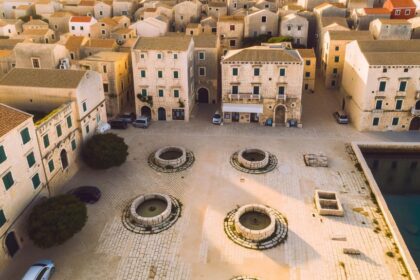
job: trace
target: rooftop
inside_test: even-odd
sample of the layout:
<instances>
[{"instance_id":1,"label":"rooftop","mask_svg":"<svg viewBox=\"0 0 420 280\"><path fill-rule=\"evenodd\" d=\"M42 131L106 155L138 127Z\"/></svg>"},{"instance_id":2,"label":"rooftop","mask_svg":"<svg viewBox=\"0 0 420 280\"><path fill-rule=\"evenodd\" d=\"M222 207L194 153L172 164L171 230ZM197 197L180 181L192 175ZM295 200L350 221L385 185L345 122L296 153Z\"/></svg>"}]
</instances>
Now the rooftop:
<instances>
[{"instance_id":1,"label":"rooftop","mask_svg":"<svg viewBox=\"0 0 420 280\"><path fill-rule=\"evenodd\" d=\"M113 52L105 51L103 52L99 52L84 59L84 60L105 61L118 61L118 60L127 58L129 54L124 52Z\"/></svg>"},{"instance_id":2,"label":"rooftop","mask_svg":"<svg viewBox=\"0 0 420 280\"><path fill-rule=\"evenodd\" d=\"M186 51L188 48L192 39L191 37L187 36L171 36L165 35L167 36L155 37L140 37L137 41L136 46L135 44L134 49L143 50L165 50L182 51Z\"/></svg>"},{"instance_id":3,"label":"rooftop","mask_svg":"<svg viewBox=\"0 0 420 280\"><path fill-rule=\"evenodd\" d=\"M234 21L243 22L244 18L244 16L220 16L219 18L219 22L227 22Z\"/></svg>"},{"instance_id":4,"label":"rooftop","mask_svg":"<svg viewBox=\"0 0 420 280\"><path fill-rule=\"evenodd\" d=\"M370 65L420 65L420 40L405 40L403 45L400 40L372 40L370 41L358 41L357 43L361 51Z\"/></svg>"},{"instance_id":5,"label":"rooftop","mask_svg":"<svg viewBox=\"0 0 420 280\"><path fill-rule=\"evenodd\" d=\"M88 16L72 16L70 20L70 22L85 22L87 23L92 21L92 17Z\"/></svg>"},{"instance_id":6,"label":"rooftop","mask_svg":"<svg viewBox=\"0 0 420 280\"><path fill-rule=\"evenodd\" d=\"M416 8L416 7L415 3L411 0L386 0L390 2L391 2L392 6L395 7L403 8L407 7L412 8Z\"/></svg>"},{"instance_id":7,"label":"rooftop","mask_svg":"<svg viewBox=\"0 0 420 280\"><path fill-rule=\"evenodd\" d=\"M73 51L75 51L79 49L85 39L85 37L83 36L70 36L67 40L65 44L65 46L68 50Z\"/></svg>"},{"instance_id":8,"label":"rooftop","mask_svg":"<svg viewBox=\"0 0 420 280\"><path fill-rule=\"evenodd\" d=\"M94 48L115 48L117 45L114 39L90 39L86 45L86 46Z\"/></svg>"},{"instance_id":9,"label":"rooftop","mask_svg":"<svg viewBox=\"0 0 420 280\"><path fill-rule=\"evenodd\" d=\"M286 61L291 62L300 62L301 60L296 50L292 50L283 48L278 48L266 46L258 46L244 49L228 51L228 52L223 59L223 62L232 62L241 61L250 62L254 61L265 62Z\"/></svg>"},{"instance_id":10,"label":"rooftop","mask_svg":"<svg viewBox=\"0 0 420 280\"><path fill-rule=\"evenodd\" d=\"M214 48L216 47L217 39L217 35L209 34L201 34L203 35L193 36L195 47L200 48Z\"/></svg>"},{"instance_id":11,"label":"rooftop","mask_svg":"<svg viewBox=\"0 0 420 280\"><path fill-rule=\"evenodd\" d=\"M14 68L3 77L0 81L0 86L13 86L28 87L51 88L76 88L86 73L86 71L76 70L41 69L18 68Z\"/></svg>"},{"instance_id":12,"label":"rooftop","mask_svg":"<svg viewBox=\"0 0 420 280\"><path fill-rule=\"evenodd\" d=\"M370 40L374 38L370 32L371 31L359 31L351 30L347 31L337 30L331 30L329 31L328 31L331 40Z\"/></svg>"},{"instance_id":13,"label":"rooftop","mask_svg":"<svg viewBox=\"0 0 420 280\"><path fill-rule=\"evenodd\" d=\"M363 9L365 14L390 14L390 11L388 9L382 8L365 8Z\"/></svg>"},{"instance_id":14,"label":"rooftop","mask_svg":"<svg viewBox=\"0 0 420 280\"><path fill-rule=\"evenodd\" d=\"M376 19L383 24L394 25L410 25L410 23L406 20L408 19L394 19L382 18Z\"/></svg>"},{"instance_id":15,"label":"rooftop","mask_svg":"<svg viewBox=\"0 0 420 280\"><path fill-rule=\"evenodd\" d=\"M0 103L0 137L4 136L5 135L24 122L28 119L33 117L29 114L14 108L8 106L4 104Z\"/></svg>"},{"instance_id":16,"label":"rooftop","mask_svg":"<svg viewBox=\"0 0 420 280\"><path fill-rule=\"evenodd\" d=\"M301 56L301 57L306 58L313 58L317 57L315 55L314 49L297 49L297 50Z\"/></svg>"},{"instance_id":17,"label":"rooftop","mask_svg":"<svg viewBox=\"0 0 420 280\"><path fill-rule=\"evenodd\" d=\"M346 19L347 18L341 17L327 17L323 16L322 18L321 16L321 23L322 27L325 27L334 24L340 25L340 26L348 28L348 23Z\"/></svg>"}]
</instances>

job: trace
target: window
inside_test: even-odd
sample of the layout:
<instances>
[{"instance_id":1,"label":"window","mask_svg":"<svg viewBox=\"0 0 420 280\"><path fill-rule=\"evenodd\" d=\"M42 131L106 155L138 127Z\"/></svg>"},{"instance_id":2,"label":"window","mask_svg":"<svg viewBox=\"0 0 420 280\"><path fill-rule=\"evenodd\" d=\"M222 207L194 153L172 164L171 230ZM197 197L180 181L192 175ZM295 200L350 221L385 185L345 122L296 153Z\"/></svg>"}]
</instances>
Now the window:
<instances>
[{"instance_id":1,"label":"window","mask_svg":"<svg viewBox=\"0 0 420 280\"><path fill-rule=\"evenodd\" d=\"M230 31L234 31L235 29L235 25L230 25Z\"/></svg>"},{"instance_id":2,"label":"window","mask_svg":"<svg viewBox=\"0 0 420 280\"><path fill-rule=\"evenodd\" d=\"M74 30L75 30L75 26L71 26L71 29Z\"/></svg>"},{"instance_id":3,"label":"window","mask_svg":"<svg viewBox=\"0 0 420 280\"><path fill-rule=\"evenodd\" d=\"M25 128L20 132L23 144L25 144L29 142L31 140L28 128Z\"/></svg>"},{"instance_id":4,"label":"window","mask_svg":"<svg viewBox=\"0 0 420 280\"><path fill-rule=\"evenodd\" d=\"M7 172L3 177L4 178L2 178L5 189L7 190L13 186L14 182L14 181L11 171Z\"/></svg>"},{"instance_id":5,"label":"window","mask_svg":"<svg viewBox=\"0 0 420 280\"><path fill-rule=\"evenodd\" d=\"M38 189L37 188L40 184L41 183L40 180L38 172L37 174L35 174L32 178L32 182L34 189Z\"/></svg>"},{"instance_id":6,"label":"window","mask_svg":"<svg viewBox=\"0 0 420 280\"><path fill-rule=\"evenodd\" d=\"M288 25L287 28L288 31L291 31L291 25Z\"/></svg>"},{"instance_id":7,"label":"window","mask_svg":"<svg viewBox=\"0 0 420 280\"><path fill-rule=\"evenodd\" d=\"M82 103L83 112L86 112L87 110L87 106L86 101Z\"/></svg>"},{"instance_id":8,"label":"window","mask_svg":"<svg viewBox=\"0 0 420 280\"><path fill-rule=\"evenodd\" d=\"M410 69L406 68L405 67L404 72L408 72L408 70Z\"/></svg>"},{"instance_id":9,"label":"window","mask_svg":"<svg viewBox=\"0 0 420 280\"><path fill-rule=\"evenodd\" d=\"M206 74L206 68L204 67L199 67L199 76L205 76Z\"/></svg>"},{"instance_id":10,"label":"window","mask_svg":"<svg viewBox=\"0 0 420 280\"><path fill-rule=\"evenodd\" d=\"M401 110L402 108L403 100L401 99L397 99L396 102L395 109L397 110Z\"/></svg>"},{"instance_id":11,"label":"window","mask_svg":"<svg viewBox=\"0 0 420 280\"><path fill-rule=\"evenodd\" d=\"M334 80L331 81L331 86L334 87L336 86L336 81Z\"/></svg>"},{"instance_id":12,"label":"window","mask_svg":"<svg viewBox=\"0 0 420 280\"><path fill-rule=\"evenodd\" d=\"M386 88L386 81L380 81L379 87L379 91L382 92L384 92Z\"/></svg>"},{"instance_id":13,"label":"window","mask_svg":"<svg viewBox=\"0 0 420 280\"><path fill-rule=\"evenodd\" d=\"M309 89L309 85L307 84L305 84L304 87L305 90L308 90Z\"/></svg>"},{"instance_id":14,"label":"window","mask_svg":"<svg viewBox=\"0 0 420 280\"><path fill-rule=\"evenodd\" d=\"M260 69L258 68L254 68L254 76L259 76L260 74Z\"/></svg>"},{"instance_id":15,"label":"window","mask_svg":"<svg viewBox=\"0 0 420 280\"><path fill-rule=\"evenodd\" d=\"M173 74L173 78L178 79L179 78L179 74L178 71L174 71Z\"/></svg>"},{"instance_id":16,"label":"window","mask_svg":"<svg viewBox=\"0 0 420 280\"><path fill-rule=\"evenodd\" d=\"M305 77L310 77L310 72L305 72Z\"/></svg>"},{"instance_id":17,"label":"window","mask_svg":"<svg viewBox=\"0 0 420 280\"><path fill-rule=\"evenodd\" d=\"M266 16L262 16L261 21L263 23L267 22L267 17Z\"/></svg>"},{"instance_id":18,"label":"window","mask_svg":"<svg viewBox=\"0 0 420 280\"><path fill-rule=\"evenodd\" d=\"M145 57L144 53L143 55L142 53L140 56L141 59L144 59Z\"/></svg>"},{"instance_id":19,"label":"window","mask_svg":"<svg viewBox=\"0 0 420 280\"><path fill-rule=\"evenodd\" d=\"M382 72L385 73L387 73L387 68L383 68Z\"/></svg>"},{"instance_id":20,"label":"window","mask_svg":"<svg viewBox=\"0 0 420 280\"><path fill-rule=\"evenodd\" d=\"M236 43L236 41L234 40L230 40L229 45L230 43L230 47L235 47Z\"/></svg>"},{"instance_id":21,"label":"window","mask_svg":"<svg viewBox=\"0 0 420 280\"><path fill-rule=\"evenodd\" d=\"M297 30L300 31L301 31L302 27L303 26L298 25L300 26L297 26Z\"/></svg>"},{"instance_id":22,"label":"window","mask_svg":"<svg viewBox=\"0 0 420 280\"><path fill-rule=\"evenodd\" d=\"M397 9L396 11L395 9L395 15L400 15L401 14L401 10Z\"/></svg>"},{"instance_id":23,"label":"window","mask_svg":"<svg viewBox=\"0 0 420 280\"><path fill-rule=\"evenodd\" d=\"M163 97L164 96L164 92L163 89L159 89L158 91L158 95L159 97Z\"/></svg>"},{"instance_id":24,"label":"window","mask_svg":"<svg viewBox=\"0 0 420 280\"><path fill-rule=\"evenodd\" d=\"M162 78L163 77L163 73L160 69L158 72L158 78Z\"/></svg>"},{"instance_id":25,"label":"window","mask_svg":"<svg viewBox=\"0 0 420 280\"><path fill-rule=\"evenodd\" d=\"M105 65L103 65L103 73L107 73L107 66Z\"/></svg>"},{"instance_id":26,"label":"window","mask_svg":"<svg viewBox=\"0 0 420 280\"><path fill-rule=\"evenodd\" d=\"M259 95L259 91L260 87L258 86L253 86L253 94L255 95Z\"/></svg>"},{"instance_id":27,"label":"window","mask_svg":"<svg viewBox=\"0 0 420 280\"><path fill-rule=\"evenodd\" d=\"M338 70L337 68L333 68L333 74L337 74Z\"/></svg>"},{"instance_id":28,"label":"window","mask_svg":"<svg viewBox=\"0 0 420 280\"><path fill-rule=\"evenodd\" d=\"M238 68L232 68L232 75L234 76L238 76Z\"/></svg>"},{"instance_id":29,"label":"window","mask_svg":"<svg viewBox=\"0 0 420 280\"><path fill-rule=\"evenodd\" d=\"M401 92L405 92L407 84L407 81L401 81L399 87L399 91Z\"/></svg>"},{"instance_id":30,"label":"window","mask_svg":"<svg viewBox=\"0 0 420 280\"><path fill-rule=\"evenodd\" d=\"M232 94L238 94L238 86L234 85L236 86L232 86Z\"/></svg>"},{"instance_id":31,"label":"window","mask_svg":"<svg viewBox=\"0 0 420 280\"><path fill-rule=\"evenodd\" d=\"M280 86L278 89L278 94L282 96L285 94L285 87L284 86Z\"/></svg>"},{"instance_id":32,"label":"window","mask_svg":"<svg viewBox=\"0 0 420 280\"><path fill-rule=\"evenodd\" d=\"M103 86L104 92L107 93L108 93L109 89L109 87L108 83L104 83Z\"/></svg>"},{"instance_id":33,"label":"window","mask_svg":"<svg viewBox=\"0 0 420 280\"><path fill-rule=\"evenodd\" d=\"M339 56L335 56L334 58L334 62L337 63L339 62Z\"/></svg>"},{"instance_id":34,"label":"window","mask_svg":"<svg viewBox=\"0 0 420 280\"><path fill-rule=\"evenodd\" d=\"M379 117L374 117L373 120L372 125L374 126L378 126L379 124Z\"/></svg>"},{"instance_id":35,"label":"window","mask_svg":"<svg viewBox=\"0 0 420 280\"><path fill-rule=\"evenodd\" d=\"M377 110L381 110L382 108L383 101L381 100L376 100L375 110L376 109Z\"/></svg>"},{"instance_id":36,"label":"window","mask_svg":"<svg viewBox=\"0 0 420 280\"><path fill-rule=\"evenodd\" d=\"M33 165L34 165L36 161L35 162L35 157L33 152L32 152L28 154L26 158L27 158L27 162L30 169Z\"/></svg>"},{"instance_id":37,"label":"window","mask_svg":"<svg viewBox=\"0 0 420 280\"><path fill-rule=\"evenodd\" d=\"M410 15L410 10L408 9L405 10L405 15Z\"/></svg>"},{"instance_id":38,"label":"window","mask_svg":"<svg viewBox=\"0 0 420 280\"><path fill-rule=\"evenodd\" d=\"M0 210L0 227L2 227L6 222L6 218L3 210Z\"/></svg>"},{"instance_id":39,"label":"window","mask_svg":"<svg viewBox=\"0 0 420 280\"><path fill-rule=\"evenodd\" d=\"M306 60L306 65L309 66L311 65L311 61L310 60Z\"/></svg>"},{"instance_id":40,"label":"window","mask_svg":"<svg viewBox=\"0 0 420 280\"><path fill-rule=\"evenodd\" d=\"M177 98L179 97L179 90L178 89L174 89L173 94L174 92L174 97Z\"/></svg>"},{"instance_id":41,"label":"window","mask_svg":"<svg viewBox=\"0 0 420 280\"><path fill-rule=\"evenodd\" d=\"M158 53L157 55L157 59L162 59L162 54Z\"/></svg>"},{"instance_id":42,"label":"window","mask_svg":"<svg viewBox=\"0 0 420 280\"><path fill-rule=\"evenodd\" d=\"M141 95L144 97L145 97L149 94L147 94L147 89L142 89L141 91Z\"/></svg>"},{"instance_id":43,"label":"window","mask_svg":"<svg viewBox=\"0 0 420 280\"><path fill-rule=\"evenodd\" d=\"M397 126L399 122L399 118L397 117L393 117L392 122L392 126Z\"/></svg>"},{"instance_id":44,"label":"window","mask_svg":"<svg viewBox=\"0 0 420 280\"><path fill-rule=\"evenodd\" d=\"M59 138L62 134L62 132L61 125L60 124L56 126L57 137L58 136Z\"/></svg>"},{"instance_id":45,"label":"window","mask_svg":"<svg viewBox=\"0 0 420 280\"><path fill-rule=\"evenodd\" d=\"M140 73L141 78L145 78L146 76L146 71L145 70L141 70Z\"/></svg>"},{"instance_id":46,"label":"window","mask_svg":"<svg viewBox=\"0 0 420 280\"><path fill-rule=\"evenodd\" d=\"M80 30L84 30L84 27L82 26L80 26Z\"/></svg>"},{"instance_id":47,"label":"window","mask_svg":"<svg viewBox=\"0 0 420 280\"><path fill-rule=\"evenodd\" d=\"M49 171L51 172L55 171L53 170L55 169L53 160L50 160L48 163Z\"/></svg>"},{"instance_id":48,"label":"window","mask_svg":"<svg viewBox=\"0 0 420 280\"><path fill-rule=\"evenodd\" d=\"M71 142L71 147L73 151L76 149L76 141L74 138Z\"/></svg>"},{"instance_id":49,"label":"window","mask_svg":"<svg viewBox=\"0 0 420 280\"><path fill-rule=\"evenodd\" d=\"M285 75L285 68L280 68L279 75L280 73L280 76L284 77Z\"/></svg>"},{"instance_id":50,"label":"window","mask_svg":"<svg viewBox=\"0 0 420 280\"><path fill-rule=\"evenodd\" d=\"M178 59L178 55L177 54L173 54L173 58L176 59Z\"/></svg>"},{"instance_id":51,"label":"window","mask_svg":"<svg viewBox=\"0 0 420 280\"><path fill-rule=\"evenodd\" d=\"M86 125L85 130L87 134L89 133L90 129L89 125L90 124Z\"/></svg>"},{"instance_id":52,"label":"window","mask_svg":"<svg viewBox=\"0 0 420 280\"><path fill-rule=\"evenodd\" d=\"M50 144L48 134L47 134L43 136L44 147L47 148L49 145Z\"/></svg>"},{"instance_id":53,"label":"window","mask_svg":"<svg viewBox=\"0 0 420 280\"><path fill-rule=\"evenodd\" d=\"M106 32L105 30L101 30L101 32L104 36Z\"/></svg>"},{"instance_id":54,"label":"window","mask_svg":"<svg viewBox=\"0 0 420 280\"><path fill-rule=\"evenodd\" d=\"M199 52L198 56L199 60L205 60L205 52Z\"/></svg>"},{"instance_id":55,"label":"window","mask_svg":"<svg viewBox=\"0 0 420 280\"><path fill-rule=\"evenodd\" d=\"M6 154L5 153L4 147L2 146L0 146L0 163L4 162L7 158Z\"/></svg>"},{"instance_id":56,"label":"window","mask_svg":"<svg viewBox=\"0 0 420 280\"><path fill-rule=\"evenodd\" d=\"M339 46L335 46L335 51L339 51Z\"/></svg>"}]
</instances>

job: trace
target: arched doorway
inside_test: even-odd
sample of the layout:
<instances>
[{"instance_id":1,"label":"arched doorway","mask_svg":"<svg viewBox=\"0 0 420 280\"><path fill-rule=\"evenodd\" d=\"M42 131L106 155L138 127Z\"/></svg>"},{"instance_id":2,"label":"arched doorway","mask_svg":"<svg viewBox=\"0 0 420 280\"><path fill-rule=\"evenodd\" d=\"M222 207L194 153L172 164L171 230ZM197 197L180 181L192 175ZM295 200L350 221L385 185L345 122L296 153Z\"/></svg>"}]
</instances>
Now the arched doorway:
<instances>
[{"instance_id":1,"label":"arched doorway","mask_svg":"<svg viewBox=\"0 0 420 280\"><path fill-rule=\"evenodd\" d=\"M161 121L165 121L166 119L166 110L164 108L160 107L159 109L158 107L158 120Z\"/></svg>"},{"instance_id":2,"label":"arched doorway","mask_svg":"<svg viewBox=\"0 0 420 280\"><path fill-rule=\"evenodd\" d=\"M147 106L143 106L141 109L140 114L141 112L141 116L151 117L151 109Z\"/></svg>"},{"instance_id":3,"label":"arched doorway","mask_svg":"<svg viewBox=\"0 0 420 280\"><path fill-rule=\"evenodd\" d=\"M20 248L18 243L16 237L15 233L12 231L13 232L9 232L6 237L5 242L7 250L10 256L13 257L17 252Z\"/></svg>"},{"instance_id":4,"label":"arched doorway","mask_svg":"<svg viewBox=\"0 0 420 280\"><path fill-rule=\"evenodd\" d=\"M285 124L286 120L286 108L282 105L280 105L276 107L275 112L275 124L277 125L281 125Z\"/></svg>"},{"instance_id":5,"label":"arched doorway","mask_svg":"<svg viewBox=\"0 0 420 280\"><path fill-rule=\"evenodd\" d=\"M415 110L420 110L420 101L419 99L416 103L415 108Z\"/></svg>"},{"instance_id":6,"label":"arched doorway","mask_svg":"<svg viewBox=\"0 0 420 280\"><path fill-rule=\"evenodd\" d=\"M65 170L68 166L69 165L68 160L67 153L65 149L63 149L60 153L60 158L63 170L64 168Z\"/></svg>"},{"instance_id":7,"label":"arched doorway","mask_svg":"<svg viewBox=\"0 0 420 280\"><path fill-rule=\"evenodd\" d=\"M198 102L201 103L209 103L209 93L207 89L205 88L200 88L198 91Z\"/></svg>"},{"instance_id":8,"label":"arched doorway","mask_svg":"<svg viewBox=\"0 0 420 280\"><path fill-rule=\"evenodd\" d=\"M413 131L420 130L420 117L415 117L411 120L409 130Z\"/></svg>"}]
</instances>

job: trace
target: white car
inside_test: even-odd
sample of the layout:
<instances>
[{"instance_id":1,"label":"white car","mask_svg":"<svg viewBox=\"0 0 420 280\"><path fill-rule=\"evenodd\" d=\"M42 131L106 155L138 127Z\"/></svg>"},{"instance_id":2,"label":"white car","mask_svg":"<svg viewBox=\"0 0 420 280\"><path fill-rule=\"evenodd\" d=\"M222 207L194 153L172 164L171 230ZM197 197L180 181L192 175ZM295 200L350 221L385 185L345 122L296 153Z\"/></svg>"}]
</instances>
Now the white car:
<instances>
[{"instance_id":1,"label":"white car","mask_svg":"<svg viewBox=\"0 0 420 280\"><path fill-rule=\"evenodd\" d=\"M97 130L96 128L96 133L99 134L103 134L110 130L111 129L111 125L109 123L101 122L98 125Z\"/></svg>"},{"instance_id":2,"label":"white car","mask_svg":"<svg viewBox=\"0 0 420 280\"><path fill-rule=\"evenodd\" d=\"M216 111L212 118L212 123L215 124L220 125L222 122L222 118L219 112L217 111Z\"/></svg>"},{"instance_id":3,"label":"white car","mask_svg":"<svg viewBox=\"0 0 420 280\"><path fill-rule=\"evenodd\" d=\"M22 280L47 280L51 277L55 270L55 266L53 261L52 260L44 259L46 260L41 260L31 266L24 276L23 276Z\"/></svg>"}]
</instances>

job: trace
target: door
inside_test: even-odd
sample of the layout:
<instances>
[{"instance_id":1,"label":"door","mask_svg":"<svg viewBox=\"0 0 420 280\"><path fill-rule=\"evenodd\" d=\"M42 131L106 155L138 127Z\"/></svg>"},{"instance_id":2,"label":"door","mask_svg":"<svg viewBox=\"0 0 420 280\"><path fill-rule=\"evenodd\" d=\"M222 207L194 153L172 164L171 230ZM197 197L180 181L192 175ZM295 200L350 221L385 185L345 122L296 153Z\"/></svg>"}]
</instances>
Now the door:
<instances>
[{"instance_id":1,"label":"door","mask_svg":"<svg viewBox=\"0 0 420 280\"><path fill-rule=\"evenodd\" d=\"M420 130L420 117L416 117L411 120L409 130L412 131Z\"/></svg>"},{"instance_id":2,"label":"door","mask_svg":"<svg viewBox=\"0 0 420 280\"><path fill-rule=\"evenodd\" d=\"M275 123L276 125L280 125L285 124L286 120L286 111L284 106L277 106L275 113Z\"/></svg>"},{"instance_id":3,"label":"door","mask_svg":"<svg viewBox=\"0 0 420 280\"><path fill-rule=\"evenodd\" d=\"M239 122L240 114L237 112L232 112L232 122Z\"/></svg>"},{"instance_id":4,"label":"door","mask_svg":"<svg viewBox=\"0 0 420 280\"><path fill-rule=\"evenodd\" d=\"M67 153L65 149L63 149L60 153L60 157L62 165L62 168L65 169L67 168L69 164L68 161Z\"/></svg>"},{"instance_id":5,"label":"door","mask_svg":"<svg viewBox=\"0 0 420 280\"><path fill-rule=\"evenodd\" d=\"M208 90L204 88L200 88L198 91L198 102L201 103L209 103L209 95Z\"/></svg>"},{"instance_id":6,"label":"door","mask_svg":"<svg viewBox=\"0 0 420 280\"><path fill-rule=\"evenodd\" d=\"M18 243L14 232L9 232L6 237L5 243L9 254L12 257L16 254L19 249L19 245Z\"/></svg>"},{"instance_id":7,"label":"door","mask_svg":"<svg viewBox=\"0 0 420 280\"><path fill-rule=\"evenodd\" d=\"M161 121L165 121L166 119L166 110L164 108L160 107L159 109L158 107L158 120Z\"/></svg>"},{"instance_id":8,"label":"door","mask_svg":"<svg viewBox=\"0 0 420 280\"><path fill-rule=\"evenodd\" d=\"M143 106L141 109L141 116L151 117L151 109L147 106Z\"/></svg>"},{"instance_id":9,"label":"door","mask_svg":"<svg viewBox=\"0 0 420 280\"><path fill-rule=\"evenodd\" d=\"M173 109L172 112L172 119L175 120L184 120L185 118L184 109Z\"/></svg>"},{"instance_id":10,"label":"door","mask_svg":"<svg viewBox=\"0 0 420 280\"><path fill-rule=\"evenodd\" d=\"M259 121L259 117L258 113L251 113L250 120L251 122L255 122L258 123Z\"/></svg>"}]
</instances>

